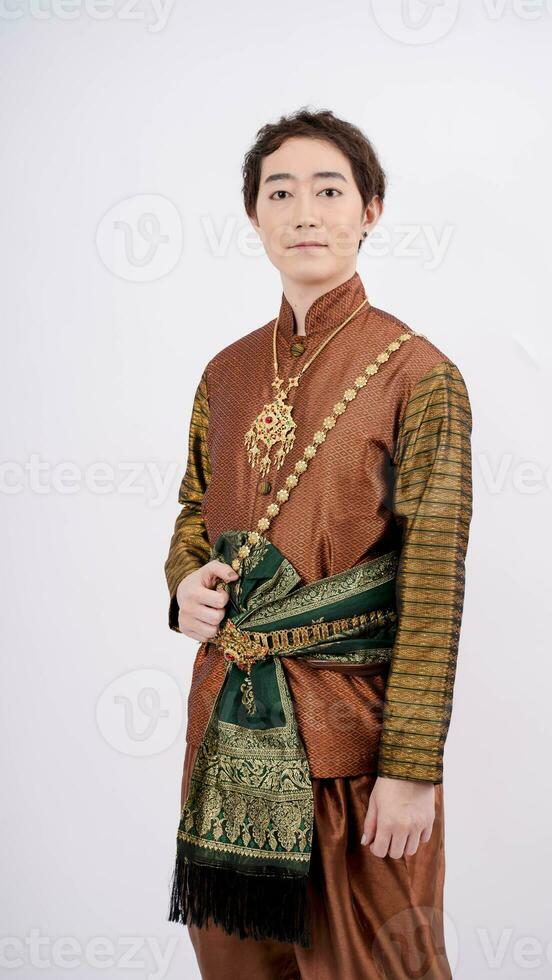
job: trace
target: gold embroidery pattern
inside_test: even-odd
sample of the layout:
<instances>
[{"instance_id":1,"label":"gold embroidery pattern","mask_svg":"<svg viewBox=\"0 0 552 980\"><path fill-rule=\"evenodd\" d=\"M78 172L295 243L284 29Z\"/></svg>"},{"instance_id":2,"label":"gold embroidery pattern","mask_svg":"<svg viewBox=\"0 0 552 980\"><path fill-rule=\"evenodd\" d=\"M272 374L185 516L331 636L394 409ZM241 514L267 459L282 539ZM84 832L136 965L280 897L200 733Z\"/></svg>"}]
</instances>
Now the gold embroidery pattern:
<instances>
[{"instance_id":1,"label":"gold embroidery pattern","mask_svg":"<svg viewBox=\"0 0 552 980\"><path fill-rule=\"evenodd\" d=\"M254 698L254 694L251 679L249 674L247 674L240 688L242 695L242 701L249 715L257 714L257 710Z\"/></svg>"},{"instance_id":2,"label":"gold embroidery pattern","mask_svg":"<svg viewBox=\"0 0 552 980\"><path fill-rule=\"evenodd\" d=\"M241 625L246 622L249 630L255 626L265 626L278 617L285 603L286 615L292 616L306 613L310 610L318 610L320 606L328 604L335 600L351 598L362 593L368 585L376 586L387 583L395 578L399 557L395 550L383 555L359 564L350 569L300 587L290 595L265 604L257 613L246 611L244 615L235 619L236 624Z\"/></svg>"},{"instance_id":3,"label":"gold embroidery pattern","mask_svg":"<svg viewBox=\"0 0 552 980\"><path fill-rule=\"evenodd\" d=\"M182 808L178 837L207 849L251 857L255 854L262 859L262 852L270 852L270 859L285 860L291 857L307 870L312 846L313 808L312 788L307 758L298 731L291 699L281 663L275 658L274 665L285 721L284 726L252 731L239 725L217 720L215 715L220 693L212 709L206 732L198 751L191 778L188 799Z\"/></svg>"},{"instance_id":4,"label":"gold embroidery pattern","mask_svg":"<svg viewBox=\"0 0 552 980\"><path fill-rule=\"evenodd\" d=\"M304 659L320 661L327 661L329 666L334 663L366 665L367 664L385 664L390 663L392 655L392 647L368 648L370 649L351 651L344 654L338 654L332 653L330 659L328 659L328 654L323 652L310 652L305 655ZM298 654L296 659L302 659L302 655Z\"/></svg>"}]
</instances>

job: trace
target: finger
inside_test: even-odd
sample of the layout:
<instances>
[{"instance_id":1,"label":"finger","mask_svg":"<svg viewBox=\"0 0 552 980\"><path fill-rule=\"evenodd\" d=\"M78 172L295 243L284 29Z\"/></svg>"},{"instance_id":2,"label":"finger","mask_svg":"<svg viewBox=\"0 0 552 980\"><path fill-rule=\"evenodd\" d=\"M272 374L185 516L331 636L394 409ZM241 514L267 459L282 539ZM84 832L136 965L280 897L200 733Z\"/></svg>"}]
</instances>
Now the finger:
<instances>
[{"instance_id":1,"label":"finger","mask_svg":"<svg viewBox=\"0 0 552 980\"><path fill-rule=\"evenodd\" d=\"M394 859L397 860L403 856L408 834L403 831L399 832L393 833L389 850L389 856Z\"/></svg>"},{"instance_id":2,"label":"finger","mask_svg":"<svg viewBox=\"0 0 552 980\"><path fill-rule=\"evenodd\" d=\"M420 838L421 842L428 842L431 837L433 827L433 823L424 829L421 834Z\"/></svg>"},{"instance_id":3,"label":"finger","mask_svg":"<svg viewBox=\"0 0 552 980\"><path fill-rule=\"evenodd\" d=\"M387 855L388 850L391 839L391 832L378 827L375 839L369 846L371 853L375 856L383 858Z\"/></svg>"},{"instance_id":4,"label":"finger","mask_svg":"<svg viewBox=\"0 0 552 980\"><path fill-rule=\"evenodd\" d=\"M223 579L225 582L234 581L239 577L236 571L228 564L217 560L213 560L203 567L204 577L207 585L213 586L217 579Z\"/></svg>"},{"instance_id":5,"label":"finger","mask_svg":"<svg viewBox=\"0 0 552 980\"><path fill-rule=\"evenodd\" d=\"M418 849L420 841L421 833L419 832L411 832L408 836L405 846L404 851L404 855L411 855L415 854Z\"/></svg>"},{"instance_id":6,"label":"finger","mask_svg":"<svg viewBox=\"0 0 552 980\"><path fill-rule=\"evenodd\" d=\"M202 643L211 639L216 634L216 627L210 624L205 623L196 617L183 615L183 622L178 621L181 631L186 633L189 637Z\"/></svg>"},{"instance_id":7,"label":"finger","mask_svg":"<svg viewBox=\"0 0 552 980\"><path fill-rule=\"evenodd\" d=\"M198 631L199 624L193 618L186 615L181 612L178 621L180 631L189 637L199 642L203 642L203 638Z\"/></svg>"},{"instance_id":8,"label":"finger","mask_svg":"<svg viewBox=\"0 0 552 980\"><path fill-rule=\"evenodd\" d=\"M370 796L369 804L366 815L363 828L363 834L361 840L361 844L365 846L371 843L375 839L377 824L377 809L375 804Z\"/></svg>"},{"instance_id":9,"label":"finger","mask_svg":"<svg viewBox=\"0 0 552 980\"><path fill-rule=\"evenodd\" d=\"M189 592L188 600L195 604L216 609L221 609L226 606L229 600L229 596L227 592L207 587L201 584L196 584L193 590Z\"/></svg>"},{"instance_id":10,"label":"finger","mask_svg":"<svg viewBox=\"0 0 552 980\"><path fill-rule=\"evenodd\" d=\"M225 614L225 609L214 608L198 603L193 603L190 613L201 625L209 627L218 627Z\"/></svg>"}]
</instances>

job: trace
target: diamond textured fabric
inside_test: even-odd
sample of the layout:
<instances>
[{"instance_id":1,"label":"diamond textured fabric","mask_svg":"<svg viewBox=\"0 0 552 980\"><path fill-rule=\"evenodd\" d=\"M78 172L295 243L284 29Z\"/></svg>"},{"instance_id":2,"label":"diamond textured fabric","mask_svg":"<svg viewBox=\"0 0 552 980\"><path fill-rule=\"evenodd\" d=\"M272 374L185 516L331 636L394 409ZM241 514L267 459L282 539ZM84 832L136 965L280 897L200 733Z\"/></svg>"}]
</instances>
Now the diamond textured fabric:
<instances>
[{"instance_id":1,"label":"diamond textured fabric","mask_svg":"<svg viewBox=\"0 0 552 980\"><path fill-rule=\"evenodd\" d=\"M360 665L348 671L287 657L283 661L312 775L323 779L367 773L442 782L444 745L449 726L464 594L464 567L471 513L471 411L465 383L457 366L426 337L414 336L390 357L348 405L266 533L308 583L395 548L402 550L396 596L401 619L389 672L366 673ZM177 586L183 577L209 560L209 545L226 529L254 529L333 406L364 369L393 340L412 329L391 314L368 304L330 341L290 392L296 439L280 470L273 464L264 478L248 461L243 437L262 407L273 399L272 320L225 347L206 365L196 390L189 433L187 466L179 490L179 511L165 567L170 596L169 625L178 630ZM317 299L308 310L300 357L291 353L297 339L292 308L282 293L277 343L280 376L297 375L305 361L367 295L357 274ZM224 674L224 660L212 644L204 643L197 650L188 702L188 742L198 745Z\"/></svg>"}]
</instances>

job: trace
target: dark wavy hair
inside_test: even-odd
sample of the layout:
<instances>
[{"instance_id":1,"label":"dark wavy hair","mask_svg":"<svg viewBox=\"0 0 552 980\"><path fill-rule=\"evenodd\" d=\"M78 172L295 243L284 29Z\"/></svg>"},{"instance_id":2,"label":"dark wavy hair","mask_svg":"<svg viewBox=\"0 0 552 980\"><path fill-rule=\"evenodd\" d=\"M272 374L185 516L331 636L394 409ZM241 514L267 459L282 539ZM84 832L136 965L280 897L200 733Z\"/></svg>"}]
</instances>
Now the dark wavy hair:
<instances>
[{"instance_id":1,"label":"dark wavy hair","mask_svg":"<svg viewBox=\"0 0 552 980\"><path fill-rule=\"evenodd\" d=\"M372 143L358 127L335 116L331 110L312 111L307 107L302 107L293 113L283 116L275 123L267 123L257 131L255 141L246 153L242 167L243 183L242 191L246 213L250 217L256 216L256 205L259 189L262 159L276 150L289 137L307 137L327 140L337 146L349 159L352 171L365 208L376 194L383 201L386 188L386 177ZM363 238L359 242L359 251L362 244Z\"/></svg>"}]
</instances>

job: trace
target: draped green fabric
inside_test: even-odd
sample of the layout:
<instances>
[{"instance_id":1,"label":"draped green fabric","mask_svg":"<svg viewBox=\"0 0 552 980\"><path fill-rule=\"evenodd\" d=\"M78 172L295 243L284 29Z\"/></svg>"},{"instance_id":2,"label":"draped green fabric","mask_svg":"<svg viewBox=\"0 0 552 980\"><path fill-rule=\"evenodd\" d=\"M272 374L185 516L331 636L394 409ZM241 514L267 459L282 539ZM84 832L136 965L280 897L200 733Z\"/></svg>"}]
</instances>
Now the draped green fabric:
<instances>
[{"instance_id":1,"label":"draped green fabric","mask_svg":"<svg viewBox=\"0 0 552 980\"><path fill-rule=\"evenodd\" d=\"M307 884L313 837L313 793L308 761L298 729L281 656L298 656L352 663L388 662L396 633L395 580L399 554L394 550L342 572L304 585L294 567L268 539L262 536L243 563L239 578L227 585L229 596L221 629L228 617L242 630L265 632L369 613L369 622L299 649L271 653L251 667L250 684L244 682L247 674L234 663L227 662L225 676L212 709L191 773L188 797L182 809L177 836L177 852L171 897L170 920L204 925L210 916L227 931L255 938L268 937L310 946ZM230 563L247 539L248 531L234 530L221 533L211 549L211 557Z\"/></svg>"}]
</instances>

